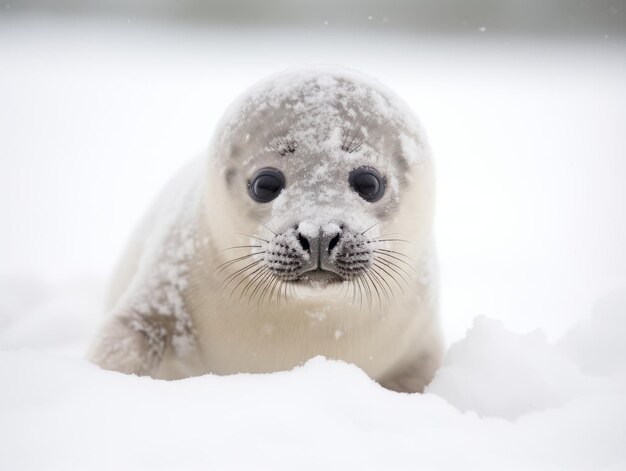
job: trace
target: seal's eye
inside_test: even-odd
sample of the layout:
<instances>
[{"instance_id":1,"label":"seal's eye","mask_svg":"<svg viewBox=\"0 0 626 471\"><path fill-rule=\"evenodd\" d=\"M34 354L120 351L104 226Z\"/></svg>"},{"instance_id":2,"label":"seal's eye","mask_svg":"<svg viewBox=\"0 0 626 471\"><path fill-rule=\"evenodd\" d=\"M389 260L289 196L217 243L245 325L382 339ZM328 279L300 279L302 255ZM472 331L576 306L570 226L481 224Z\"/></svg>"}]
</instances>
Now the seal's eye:
<instances>
[{"instance_id":1,"label":"seal's eye","mask_svg":"<svg viewBox=\"0 0 626 471\"><path fill-rule=\"evenodd\" d=\"M263 168L256 173L248 185L250 195L255 201L264 203L272 200L276 198L284 187L285 185L285 178L281 171L273 168Z\"/></svg>"},{"instance_id":2,"label":"seal's eye","mask_svg":"<svg viewBox=\"0 0 626 471\"><path fill-rule=\"evenodd\" d=\"M349 177L349 184L362 198L369 202L374 202L380 199L384 194L386 182L383 176L375 169L371 167L361 167L350 172Z\"/></svg>"}]
</instances>

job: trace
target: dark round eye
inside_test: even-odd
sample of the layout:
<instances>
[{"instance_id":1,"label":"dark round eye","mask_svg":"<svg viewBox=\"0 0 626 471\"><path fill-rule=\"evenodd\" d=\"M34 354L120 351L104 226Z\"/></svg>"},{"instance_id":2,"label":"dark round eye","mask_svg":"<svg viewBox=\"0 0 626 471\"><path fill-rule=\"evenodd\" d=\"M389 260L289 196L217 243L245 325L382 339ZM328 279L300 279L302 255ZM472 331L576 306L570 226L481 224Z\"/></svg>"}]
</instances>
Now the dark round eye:
<instances>
[{"instance_id":1,"label":"dark round eye","mask_svg":"<svg viewBox=\"0 0 626 471\"><path fill-rule=\"evenodd\" d=\"M273 168L263 168L256 173L248 185L250 195L255 201L264 203L273 200L278 196L285 185L285 178L281 171Z\"/></svg>"},{"instance_id":2,"label":"dark round eye","mask_svg":"<svg viewBox=\"0 0 626 471\"><path fill-rule=\"evenodd\" d=\"M376 169L369 167L361 167L350 172L349 177L349 184L362 198L369 202L374 202L380 199L384 193L386 183L384 178Z\"/></svg>"}]
</instances>

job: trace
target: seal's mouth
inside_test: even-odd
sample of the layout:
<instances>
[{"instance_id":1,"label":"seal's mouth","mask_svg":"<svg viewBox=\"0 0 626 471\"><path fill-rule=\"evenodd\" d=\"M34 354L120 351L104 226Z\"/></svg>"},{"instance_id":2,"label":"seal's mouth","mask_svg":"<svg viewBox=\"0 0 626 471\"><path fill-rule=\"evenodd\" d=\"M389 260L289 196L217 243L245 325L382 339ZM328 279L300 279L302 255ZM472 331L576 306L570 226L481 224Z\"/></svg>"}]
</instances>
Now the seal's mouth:
<instances>
[{"instance_id":1,"label":"seal's mouth","mask_svg":"<svg viewBox=\"0 0 626 471\"><path fill-rule=\"evenodd\" d=\"M322 286L332 284L341 283L343 280L339 275L333 272L319 268L314 270L308 271L299 276L299 278L295 281L299 283L322 285Z\"/></svg>"}]
</instances>

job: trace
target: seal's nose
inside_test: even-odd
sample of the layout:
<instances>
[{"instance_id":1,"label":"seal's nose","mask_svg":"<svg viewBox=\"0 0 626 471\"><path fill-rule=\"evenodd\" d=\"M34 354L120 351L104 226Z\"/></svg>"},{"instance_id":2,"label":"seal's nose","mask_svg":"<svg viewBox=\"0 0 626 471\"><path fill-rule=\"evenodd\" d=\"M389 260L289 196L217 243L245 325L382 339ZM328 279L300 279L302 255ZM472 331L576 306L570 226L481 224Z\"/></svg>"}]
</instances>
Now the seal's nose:
<instances>
[{"instance_id":1,"label":"seal's nose","mask_svg":"<svg viewBox=\"0 0 626 471\"><path fill-rule=\"evenodd\" d=\"M321 227L317 227L313 230L304 224L297 227L298 236L298 240L303 250L311 255L311 261L316 262L317 267L327 269L328 262L331 255L332 250L336 247L340 240L342 232L342 228L333 224Z\"/></svg>"}]
</instances>

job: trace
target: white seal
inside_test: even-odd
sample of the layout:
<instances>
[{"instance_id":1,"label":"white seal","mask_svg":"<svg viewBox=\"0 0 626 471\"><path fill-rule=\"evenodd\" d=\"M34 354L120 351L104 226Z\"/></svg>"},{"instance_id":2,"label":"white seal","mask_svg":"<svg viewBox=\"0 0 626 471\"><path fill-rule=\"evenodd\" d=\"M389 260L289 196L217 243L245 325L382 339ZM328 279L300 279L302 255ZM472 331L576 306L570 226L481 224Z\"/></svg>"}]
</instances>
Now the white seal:
<instances>
[{"instance_id":1,"label":"white seal","mask_svg":"<svg viewBox=\"0 0 626 471\"><path fill-rule=\"evenodd\" d=\"M109 304L110 311L87 356L105 369L169 379L210 373L221 374L268 372L290 369L318 355L354 363L383 386L398 391L421 391L432 377L440 361L442 345L436 306L437 285L433 239L433 165L426 137L415 115L393 92L363 75L342 69L317 67L287 71L260 82L235 101L219 123L208 153L185 169L158 199L131 242L114 277Z\"/></svg>"}]
</instances>

